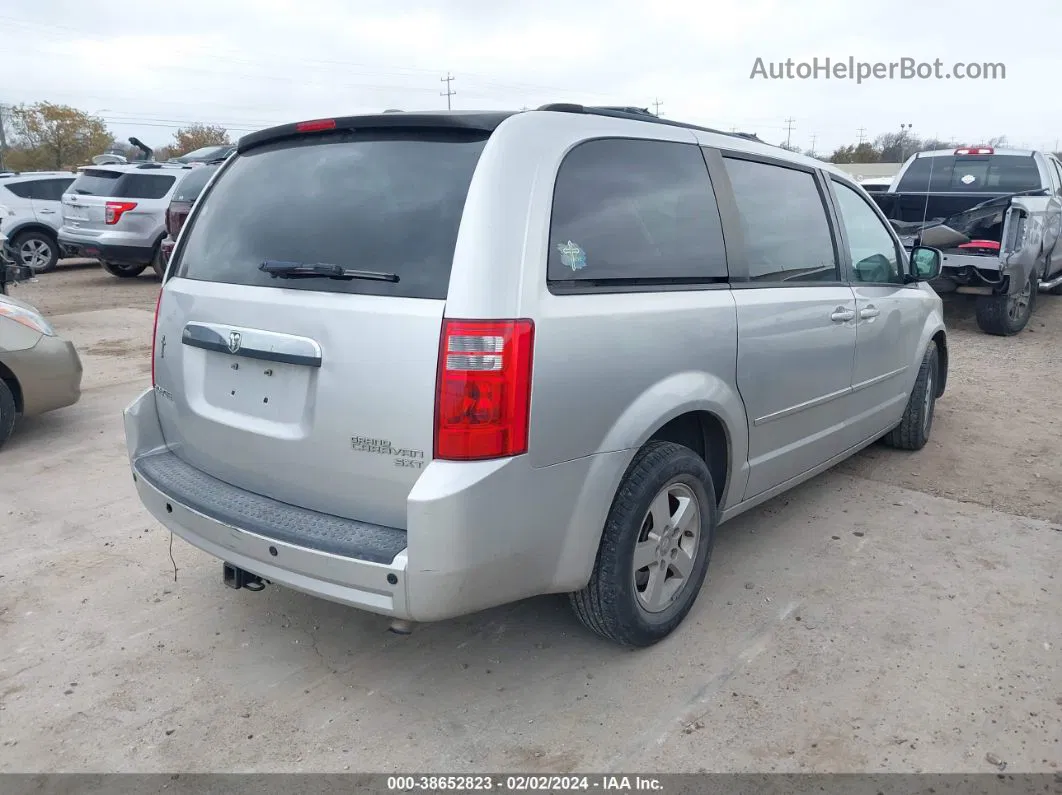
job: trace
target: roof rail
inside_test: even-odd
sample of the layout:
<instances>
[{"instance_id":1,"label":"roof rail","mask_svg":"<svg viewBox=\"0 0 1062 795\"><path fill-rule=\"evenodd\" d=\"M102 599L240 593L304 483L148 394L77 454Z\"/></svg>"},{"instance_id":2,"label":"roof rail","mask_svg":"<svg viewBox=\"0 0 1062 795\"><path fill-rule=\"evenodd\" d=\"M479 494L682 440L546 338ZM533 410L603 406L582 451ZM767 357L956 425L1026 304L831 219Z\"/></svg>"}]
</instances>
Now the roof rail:
<instances>
[{"instance_id":1,"label":"roof rail","mask_svg":"<svg viewBox=\"0 0 1062 795\"><path fill-rule=\"evenodd\" d=\"M551 103L538 107L537 110L559 112L580 113L649 122L690 129L765 143L754 134L738 132L727 132L690 123L662 118L654 114L646 108L641 108L633 106L588 106L572 103Z\"/></svg>"}]
</instances>

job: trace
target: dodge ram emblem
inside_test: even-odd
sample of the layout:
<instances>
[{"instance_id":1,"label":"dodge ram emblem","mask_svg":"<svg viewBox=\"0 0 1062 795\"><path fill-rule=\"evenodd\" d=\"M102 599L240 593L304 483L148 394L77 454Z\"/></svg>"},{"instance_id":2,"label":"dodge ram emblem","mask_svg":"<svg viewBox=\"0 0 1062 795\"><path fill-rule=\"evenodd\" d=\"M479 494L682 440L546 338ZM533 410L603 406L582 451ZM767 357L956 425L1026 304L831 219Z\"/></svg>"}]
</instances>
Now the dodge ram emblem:
<instances>
[{"instance_id":1,"label":"dodge ram emblem","mask_svg":"<svg viewBox=\"0 0 1062 795\"><path fill-rule=\"evenodd\" d=\"M240 333L235 331L229 333L228 346L228 350L232 353L238 352L241 346L241 341L242 337Z\"/></svg>"}]
</instances>

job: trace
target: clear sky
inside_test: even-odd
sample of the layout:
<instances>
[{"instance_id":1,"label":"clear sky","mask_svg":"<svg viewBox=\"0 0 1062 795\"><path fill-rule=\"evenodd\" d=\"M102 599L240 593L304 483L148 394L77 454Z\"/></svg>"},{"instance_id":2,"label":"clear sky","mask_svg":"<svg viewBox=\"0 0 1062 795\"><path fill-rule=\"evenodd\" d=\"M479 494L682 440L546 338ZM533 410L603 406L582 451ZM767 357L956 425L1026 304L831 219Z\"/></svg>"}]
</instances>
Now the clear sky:
<instances>
[{"instance_id":1,"label":"clear sky","mask_svg":"<svg viewBox=\"0 0 1062 795\"><path fill-rule=\"evenodd\" d=\"M912 124L914 133L974 144L1004 134L1012 145L1054 149L1062 134L1061 48L1062 4L1055 0L935 2L903 0L869 3L852 0L741 0L737 2L662 0L542 0L520 3L497 0L183 0L103 3L78 0L20 0L0 5L0 103L53 101L99 114L121 140L136 135L152 146L167 143L177 127L194 121L225 125L235 136L277 122L394 108L410 110L446 108L444 75L452 73L455 109L516 108L554 101L649 106L658 99L660 114L719 128L754 132L774 144L784 141L822 153L847 143ZM815 59L845 62L941 61L940 75L924 79L768 79L750 77L758 57L769 63ZM945 78L958 62L1004 64L1005 79Z\"/></svg>"}]
</instances>

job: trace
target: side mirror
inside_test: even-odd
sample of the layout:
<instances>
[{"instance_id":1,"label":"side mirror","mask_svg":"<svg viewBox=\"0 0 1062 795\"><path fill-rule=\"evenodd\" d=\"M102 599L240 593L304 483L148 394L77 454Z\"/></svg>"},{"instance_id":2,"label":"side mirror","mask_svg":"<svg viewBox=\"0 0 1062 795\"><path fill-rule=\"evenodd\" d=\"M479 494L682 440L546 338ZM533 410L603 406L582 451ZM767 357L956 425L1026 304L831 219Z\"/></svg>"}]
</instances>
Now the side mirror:
<instances>
[{"instance_id":1,"label":"side mirror","mask_svg":"<svg viewBox=\"0 0 1062 795\"><path fill-rule=\"evenodd\" d=\"M939 277L941 272L943 257L942 252L938 249L926 246L915 246L911 251L909 262L909 274L911 281L930 281Z\"/></svg>"}]
</instances>

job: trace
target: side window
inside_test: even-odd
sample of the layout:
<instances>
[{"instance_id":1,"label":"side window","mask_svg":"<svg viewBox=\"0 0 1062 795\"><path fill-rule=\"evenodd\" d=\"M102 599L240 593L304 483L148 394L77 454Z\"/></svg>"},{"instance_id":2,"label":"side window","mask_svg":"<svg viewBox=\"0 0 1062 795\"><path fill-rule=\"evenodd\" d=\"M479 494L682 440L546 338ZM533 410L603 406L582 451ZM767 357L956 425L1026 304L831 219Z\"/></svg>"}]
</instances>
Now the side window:
<instances>
[{"instance_id":1,"label":"side window","mask_svg":"<svg viewBox=\"0 0 1062 795\"><path fill-rule=\"evenodd\" d=\"M9 191L20 198L27 199L31 199L36 198L35 181L25 181L23 182L13 183L6 186Z\"/></svg>"},{"instance_id":2,"label":"side window","mask_svg":"<svg viewBox=\"0 0 1062 795\"><path fill-rule=\"evenodd\" d=\"M903 284L901 260L893 237L866 200L853 189L842 183L833 180L833 188L837 201L838 210L846 231L853 270L853 281L894 284Z\"/></svg>"},{"instance_id":3,"label":"side window","mask_svg":"<svg viewBox=\"0 0 1062 795\"><path fill-rule=\"evenodd\" d=\"M73 181L73 177L66 179L58 179L42 180L37 183L37 190L35 198L44 200L55 201L60 201L63 194Z\"/></svg>"},{"instance_id":4,"label":"side window","mask_svg":"<svg viewBox=\"0 0 1062 795\"><path fill-rule=\"evenodd\" d=\"M689 282L725 280L728 275L719 213L706 166L698 145L629 139L604 139L585 142L569 152L559 170L554 191L547 276L548 281L646 279L672 279Z\"/></svg>"},{"instance_id":5,"label":"side window","mask_svg":"<svg viewBox=\"0 0 1062 795\"><path fill-rule=\"evenodd\" d=\"M828 282L841 280L825 206L814 176L808 172L776 165L734 158L725 158L726 169L732 186L742 225L752 281L777 282Z\"/></svg>"}]
</instances>

